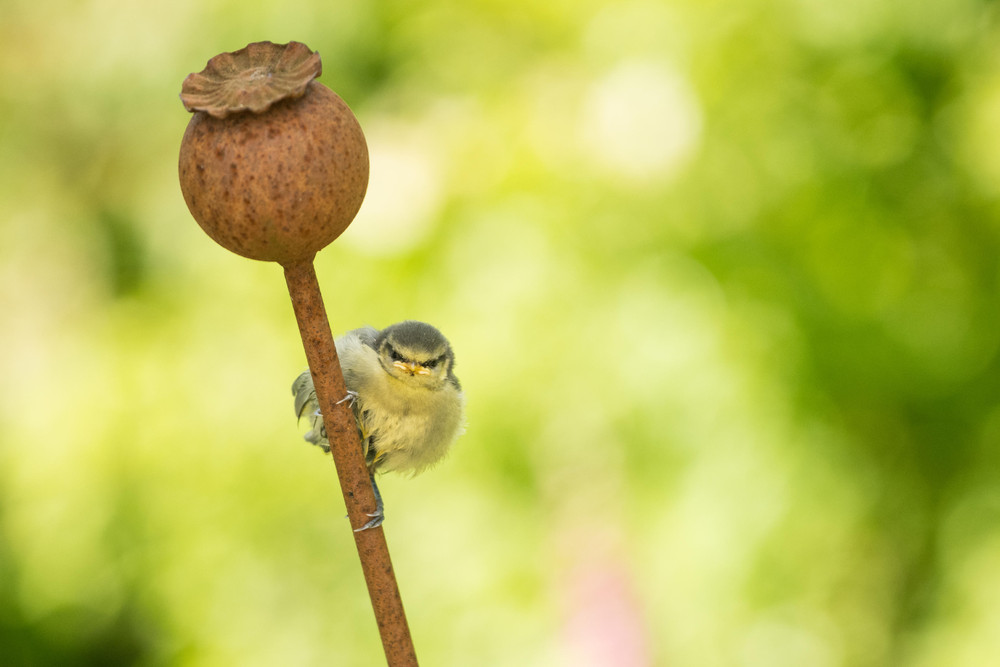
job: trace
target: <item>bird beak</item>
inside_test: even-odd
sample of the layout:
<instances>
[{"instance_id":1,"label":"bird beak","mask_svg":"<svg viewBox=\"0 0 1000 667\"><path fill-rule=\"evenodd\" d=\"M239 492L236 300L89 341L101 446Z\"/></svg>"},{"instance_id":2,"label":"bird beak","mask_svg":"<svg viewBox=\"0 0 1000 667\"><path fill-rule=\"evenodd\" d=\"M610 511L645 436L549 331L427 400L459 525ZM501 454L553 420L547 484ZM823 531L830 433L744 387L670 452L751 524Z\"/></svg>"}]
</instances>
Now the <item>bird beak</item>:
<instances>
[{"instance_id":1,"label":"bird beak","mask_svg":"<svg viewBox=\"0 0 1000 667\"><path fill-rule=\"evenodd\" d=\"M412 375L430 375L430 370L416 363L410 362L396 361L392 364L397 368Z\"/></svg>"}]
</instances>

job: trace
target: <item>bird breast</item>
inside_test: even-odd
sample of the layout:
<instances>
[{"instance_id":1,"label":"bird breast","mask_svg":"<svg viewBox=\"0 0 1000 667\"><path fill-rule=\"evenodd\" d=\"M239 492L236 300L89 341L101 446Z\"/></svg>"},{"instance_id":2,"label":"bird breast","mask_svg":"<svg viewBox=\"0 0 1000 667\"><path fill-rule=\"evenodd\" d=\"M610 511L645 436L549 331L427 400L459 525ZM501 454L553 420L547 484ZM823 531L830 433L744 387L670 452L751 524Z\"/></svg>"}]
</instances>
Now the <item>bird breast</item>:
<instances>
[{"instance_id":1,"label":"bird breast","mask_svg":"<svg viewBox=\"0 0 1000 667\"><path fill-rule=\"evenodd\" d=\"M464 395L450 383L439 389L429 389L392 377L382 368L375 350L363 344L346 343L341 352L347 387L358 394L357 413L362 431L372 438L372 444L377 454L376 469L380 471L395 471L417 473L441 459L462 430Z\"/></svg>"}]
</instances>

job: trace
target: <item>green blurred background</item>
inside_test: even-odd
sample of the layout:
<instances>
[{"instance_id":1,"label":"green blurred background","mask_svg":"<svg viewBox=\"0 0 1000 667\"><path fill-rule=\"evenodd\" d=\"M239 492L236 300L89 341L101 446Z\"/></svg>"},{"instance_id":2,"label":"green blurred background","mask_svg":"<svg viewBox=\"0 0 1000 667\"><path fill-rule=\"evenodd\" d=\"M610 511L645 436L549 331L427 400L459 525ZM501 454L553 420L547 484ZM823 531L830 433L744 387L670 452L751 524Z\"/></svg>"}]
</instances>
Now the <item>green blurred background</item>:
<instances>
[{"instance_id":1,"label":"green blurred background","mask_svg":"<svg viewBox=\"0 0 1000 667\"><path fill-rule=\"evenodd\" d=\"M995 3L972 0L715 2L516 2L495 0L361 3L230 1L143 3L3 0L0 17L0 663L6 665L376 665L383 657L331 461L300 439L288 387L305 362L280 269L234 256L211 242L188 215L177 183L177 151L188 117L178 98L182 80L214 55L259 40L302 41L323 55L322 81L349 102L365 129L373 158L370 191L358 220L316 263L334 331L419 317L451 337L469 399L468 430L444 464L413 480L386 476L387 533L418 653L425 665L941 666L988 665L1000 651L1000 316L1000 17Z\"/></svg>"}]
</instances>

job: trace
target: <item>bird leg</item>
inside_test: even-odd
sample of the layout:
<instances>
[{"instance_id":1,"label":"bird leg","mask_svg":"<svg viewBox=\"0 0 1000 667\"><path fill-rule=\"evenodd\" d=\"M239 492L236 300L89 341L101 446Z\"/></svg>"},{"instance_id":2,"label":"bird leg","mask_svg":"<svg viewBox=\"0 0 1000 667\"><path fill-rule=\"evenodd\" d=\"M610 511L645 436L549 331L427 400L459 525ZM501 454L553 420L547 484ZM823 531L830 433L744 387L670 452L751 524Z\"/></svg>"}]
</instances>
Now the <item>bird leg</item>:
<instances>
[{"instance_id":1,"label":"bird leg","mask_svg":"<svg viewBox=\"0 0 1000 667\"><path fill-rule=\"evenodd\" d=\"M376 500L376 508L374 513L367 514L371 519L365 524L359 528L353 532L358 532L380 526L384 520L384 507L381 495L375 480L373 473L370 473L370 479Z\"/></svg>"},{"instance_id":2,"label":"bird leg","mask_svg":"<svg viewBox=\"0 0 1000 667\"><path fill-rule=\"evenodd\" d=\"M322 448L325 453L330 453L330 448L328 441L328 436L325 425L322 420L322 415L318 407L313 413L312 417L314 424L317 420L321 423L318 432L318 437L313 437L311 432L305 436L306 440ZM357 392L348 390L346 396L342 399L337 401L336 406L348 401L352 409L358 398Z\"/></svg>"}]
</instances>

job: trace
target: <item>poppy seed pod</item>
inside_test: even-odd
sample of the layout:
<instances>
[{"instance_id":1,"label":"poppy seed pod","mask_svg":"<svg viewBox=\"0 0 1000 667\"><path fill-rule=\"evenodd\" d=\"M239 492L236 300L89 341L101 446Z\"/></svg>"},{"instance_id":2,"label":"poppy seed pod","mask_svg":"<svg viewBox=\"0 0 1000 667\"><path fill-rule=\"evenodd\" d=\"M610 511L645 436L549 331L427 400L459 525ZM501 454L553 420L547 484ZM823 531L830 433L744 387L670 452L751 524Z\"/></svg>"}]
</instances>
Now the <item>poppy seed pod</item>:
<instances>
[{"instance_id":1,"label":"poppy seed pod","mask_svg":"<svg viewBox=\"0 0 1000 667\"><path fill-rule=\"evenodd\" d=\"M180 149L179 174L182 192L192 216L210 237L225 248L245 257L288 265L307 260L345 231L359 210L367 187L369 168L367 147L360 125L346 103L330 89L313 80L322 71L318 53L297 42L281 45L260 41L233 53L223 53L211 59L203 71L186 77L180 94L186 108L194 113L185 132Z\"/></svg>"}]
</instances>

